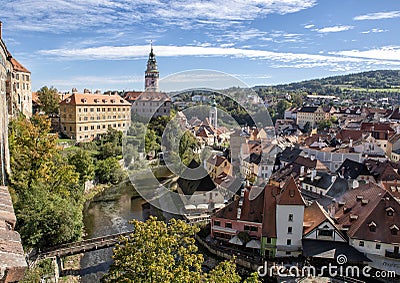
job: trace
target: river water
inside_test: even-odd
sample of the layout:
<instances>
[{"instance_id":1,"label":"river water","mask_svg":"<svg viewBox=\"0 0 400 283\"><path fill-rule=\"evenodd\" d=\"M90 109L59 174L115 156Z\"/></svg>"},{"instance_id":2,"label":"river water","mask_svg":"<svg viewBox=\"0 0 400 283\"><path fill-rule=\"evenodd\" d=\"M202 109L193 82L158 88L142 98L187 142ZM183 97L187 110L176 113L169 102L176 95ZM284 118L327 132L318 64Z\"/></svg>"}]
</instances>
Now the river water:
<instances>
[{"instance_id":1,"label":"river water","mask_svg":"<svg viewBox=\"0 0 400 283\"><path fill-rule=\"evenodd\" d=\"M136 192L129 181L106 190L97 196L92 201L86 203L84 210L84 221L86 234L85 238L90 238L103 236L132 230L132 226L127 222L133 219L144 220L149 213L148 209L142 209L142 205L146 203ZM83 283L94 283L99 282L104 273L107 271L111 263L112 248L109 248L86 253L81 260L81 270L80 272Z\"/></svg>"}]
</instances>

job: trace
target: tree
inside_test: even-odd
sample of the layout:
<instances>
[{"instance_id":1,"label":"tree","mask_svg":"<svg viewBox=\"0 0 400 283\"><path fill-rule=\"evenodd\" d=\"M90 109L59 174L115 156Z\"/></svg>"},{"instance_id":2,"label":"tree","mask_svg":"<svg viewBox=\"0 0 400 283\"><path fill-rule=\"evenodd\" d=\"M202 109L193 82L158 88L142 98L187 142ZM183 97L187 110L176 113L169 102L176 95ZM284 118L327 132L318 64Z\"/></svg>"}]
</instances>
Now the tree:
<instances>
[{"instance_id":1,"label":"tree","mask_svg":"<svg viewBox=\"0 0 400 283\"><path fill-rule=\"evenodd\" d=\"M276 107L277 113L277 117L281 119L284 117L284 113L286 109L288 109L291 105L291 103L284 99L280 99L277 104Z\"/></svg>"},{"instance_id":2,"label":"tree","mask_svg":"<svg viewBox=\"0 0 400 283\"><path fill-rule=\"evenodd\" d=\"M50 121L47 117L35 115L30 121L23 118L13 120L10 124L9 138L10 142L11 166L12 174L10 178L10 189L13 199L15 212L17 217L17 229L20 233L25 248L51 246L76 240L80 237L82 230L83 189L79 184L79 174L74 171L75 167L67 163L61 155L60 150L57 146L57 136L50 133Z\"/></svg>"},{"instance_id":3,"label":"tree","mask_svg":"<svg viewBox=\"0 0 400 283\"><path fill-rule=\"evenodd\" d=\"M38 90L37 93L39 100L41 109L48 115L58 114L59 112L59 106L60 100L57 89L53 87L47 88L49 87L45 86Z\"/></svg>"},{"instance_id":4,"label":"tree","mask_svg":"<svg viewBox=\"0 0 400 283\"><path fill-rule=\"evenodd\" d=\"M97 162L96 175L98 178L100 183L106 184L107 183L116 184L123 180L124 174L124 173L117 159L113 158L114 157L110 157L104 160L100 160Z\"/></svg>"},{"instance_id":5,"label":"tree","mask_svg":"<svg viewBox=\"0 0 400 283\"><path fill-rule=\"evenodd\" d=\"M182 283L191 282L195 283L208 282L222 282L231 283L240 282L240 278L235 269L235 264L231 261L223 262L208 274L204 273L201 268L204 259L202 254L199 254L193 235L198 232L199 228L186 224L185 221L172 219L168 224L158 220L154 217L150 217L145 223L134 219L130 222L135 227L129 237L123 239L122 244L115 247L113 257L113 262L108 273L102 279L103 283L135 282L136 283L158 282L173 283Z\"/></svg>"},{"instance_id":6,"label":"tree","mask_svg":"<svg viewBox=\"0 0 400 283\"><path fill-rule=\"evenodd\" d=\"M94 164L93 159L90 154L86 151L82 149L78 149L78 150L68 156L68 162L75 167L75 171L79 173L79 179L82 184L94 178L95 168Z\"/></svg>"},{"instance_id":7,"label":"tree","mask_svg":"<svg viewBox=\"0 0 400 283\"><path fill-rule=\"evenodd\" d=\"M325 131L332 127L332 121L328 119L327 119L325 120L324 120L319 123L318 124L318 131Z\"/></svg>"},{"instance_id":8,"label":"tree","mask_svg":"<svg viewBox=\"0 0 400 283\"><path fill-rule=\"evenodd\" d=\"M181 159L183 164L188 165L194 158L197 162L201 161L199 159L199 155L194 152L200 148L200 144L196 137L189 131L187 130L183 134L179 143L179 155Z\"/></svg>"},{"instance_id":9,"label":"tree","mask_svg":"<svg viewBox=\"0 0 400 283\"><path fill-rule=\"evenodd\" d=\"M257 272L255 272L251 274L244 282L245 283L261 283L260 278L259 280L259 276Z\"/></svg>"}]
</instances>

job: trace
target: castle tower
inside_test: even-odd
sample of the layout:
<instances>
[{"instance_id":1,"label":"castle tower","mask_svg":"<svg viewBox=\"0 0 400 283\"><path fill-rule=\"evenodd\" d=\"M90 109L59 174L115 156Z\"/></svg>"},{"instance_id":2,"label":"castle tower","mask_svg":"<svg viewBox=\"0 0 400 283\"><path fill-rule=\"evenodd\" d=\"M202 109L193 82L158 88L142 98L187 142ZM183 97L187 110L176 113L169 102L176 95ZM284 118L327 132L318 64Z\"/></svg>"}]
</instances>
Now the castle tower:
<instances>
[{"instance_id":1,"label":"castle tower","mask_svg":"<svg viewBox=\"0 0 400 283\"><path fill-rule=\"evenodd\" d=\"M147 68L145 72L145 91L159 92L157 91L159 91L158 87L159 73L156 60L155 55L153 52L153 47L151 43L151 52L149 53L149 57L147 63Z\"/></svg>"},{"instance_id":2,"label":"castle tower","mask_svg":"<svg viewBox=\"0 0 400 283\"><path fill-rule=\"evenodd\" d=\"M209 120L211 125L216 129L217 127L217 109L216 105L215 98L216 97L212 96L212 100L211 107L209 114Z\"/></svg>"}]
</instances>

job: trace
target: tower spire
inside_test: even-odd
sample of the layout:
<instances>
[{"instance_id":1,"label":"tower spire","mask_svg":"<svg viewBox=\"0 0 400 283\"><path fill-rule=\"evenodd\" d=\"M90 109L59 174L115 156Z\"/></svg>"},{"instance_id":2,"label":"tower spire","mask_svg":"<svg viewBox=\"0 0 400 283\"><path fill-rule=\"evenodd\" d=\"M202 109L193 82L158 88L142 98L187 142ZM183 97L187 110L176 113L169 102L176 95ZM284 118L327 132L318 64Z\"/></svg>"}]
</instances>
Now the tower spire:
<instances>
[{"instance_id":1,"label":"tower spire","mask_svg":"<svg viewBox=\"0 0 400 283\"><path fill-rule=\"evenodd\" d=\"M147 63L147 68L145 72L145 91L153 91L158 92L158 85L159 73L156 60L155 55L153 51L153 45L151 40L150 45L150 49L149 57Z\"/></svg>"}]
</instances>

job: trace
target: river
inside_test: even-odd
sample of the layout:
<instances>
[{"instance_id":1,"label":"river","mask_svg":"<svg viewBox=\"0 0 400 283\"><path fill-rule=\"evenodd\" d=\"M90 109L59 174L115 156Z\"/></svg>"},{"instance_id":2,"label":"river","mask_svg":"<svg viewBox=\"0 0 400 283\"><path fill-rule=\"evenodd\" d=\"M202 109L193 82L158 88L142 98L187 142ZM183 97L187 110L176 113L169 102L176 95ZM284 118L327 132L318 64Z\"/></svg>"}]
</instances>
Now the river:
<instances>
[{"instance_id":1,"label":"river","mask_svg":"<svg viewBox=\"0 0 400 283\"><path fill-rule=\"evenodd\" d=\"M91 238L128 231L132 231L132 226L127 221L134 219L143 220L149 213L148 209L143 210L142 205L146 203L136 192L130 182L128 181L108 189L96 196L90 201L86 203L83 214L86 234L85 238ZM111 263L112 248L109 248L86 253L81 260L81 270L80 272L83 283L94 283L99 282L104 273L107 271Z\"/></svg>"}]
</instances>

